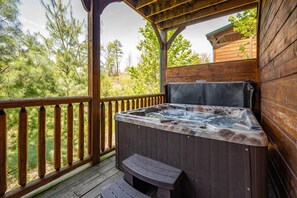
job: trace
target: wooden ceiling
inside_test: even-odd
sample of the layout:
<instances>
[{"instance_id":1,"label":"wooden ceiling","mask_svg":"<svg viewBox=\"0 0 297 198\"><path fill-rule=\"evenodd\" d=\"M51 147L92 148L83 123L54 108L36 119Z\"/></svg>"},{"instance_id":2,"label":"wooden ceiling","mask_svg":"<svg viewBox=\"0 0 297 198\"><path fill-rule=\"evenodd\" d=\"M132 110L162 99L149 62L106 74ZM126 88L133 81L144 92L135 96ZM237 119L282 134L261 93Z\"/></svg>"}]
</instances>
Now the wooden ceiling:
<instances>
[{"instance_id":1,"label":"wooden ceiling","mask_svg":"<svg viewBox=\"0 0 297 198\"><path fill-rule=\"evenodd\" d=\"M126 3L145 18L152 23L156 25L159 29L163 30L186 26L194 24L222 16L234 13L246 9L257 6L258 0L124 0L125 4Z\"/></svg>"}]
</instances>

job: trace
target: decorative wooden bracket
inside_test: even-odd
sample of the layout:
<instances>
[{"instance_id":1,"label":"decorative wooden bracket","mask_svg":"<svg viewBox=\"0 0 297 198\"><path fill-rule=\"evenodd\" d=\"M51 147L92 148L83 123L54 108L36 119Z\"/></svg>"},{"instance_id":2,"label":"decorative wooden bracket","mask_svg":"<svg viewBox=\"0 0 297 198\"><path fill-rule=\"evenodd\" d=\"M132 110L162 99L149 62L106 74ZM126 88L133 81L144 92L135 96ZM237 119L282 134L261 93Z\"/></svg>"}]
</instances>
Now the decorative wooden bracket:
<instances>
[{"instance_id":1,"label":"decorative wooden bracket","mask_svg":"<svg viewBox=\"0 0 297 198\"><path fill-rule=\"evenodd\" d=\"M171 45L174 40L182 31L186 29L186 26L180 26L180 28L179 26L171 37L167 42L166 44L166 48L169 49Z\"/></svg>"},{"instance_id":2,"label":"decorative wooden bracket","mask_svg":"<svg viewBox=\"0 0 297 198\"><path fill-rule=\"evenodd\" d=\"M160 32L155 24L151 23L153 24L151 24L154 30L159 42L161 49L164 44L165 42L166 44L166 40L163 40L161 36Z\"/></svg>"},{"instance_id":3,"label":"decorative wooden bracket","mask_svg":"<svg viewBox=\"0 0 297 198\"><path fill-rule=\"evenodd\" d=\"M92 0L81 0L82 4L84 9L88 12L90 11L91 1Z\"/></svg>"},{"instance_id":4,"label":"decorative wooden bracket","mask_svg":"<svg viewBox=\"0 0 297 198\"><path fill-rule=\"evenodd\" d=\"M187 27L183 26L178 27L174 33L168 41L167 40L167 36L166 36L166 40L164 40L165 37L163 36L161 36L161 34L156 25L154 24L152 24L152 26L158 39L161 49L163 48L161 47L166 47L167 51L169 49L174 40L182 31L186 29L186 28ZM167 30L162 30L163 34L167 34Z\"/></svg>"},{"instance_id":5,"label":"decorative wooden bracket","mask_svg":"<svg viewBox=\"0 0 297 198\"><path fill-rule=\"evenodd\" d=\"M111 3L116 2L120 2L124 0L100 0L100 9L97 11L101 14L106 7ZM82 3L85 10L88 12L91 10L91 1L93 0L81 0Z\"/></svg>"}]
</instances>

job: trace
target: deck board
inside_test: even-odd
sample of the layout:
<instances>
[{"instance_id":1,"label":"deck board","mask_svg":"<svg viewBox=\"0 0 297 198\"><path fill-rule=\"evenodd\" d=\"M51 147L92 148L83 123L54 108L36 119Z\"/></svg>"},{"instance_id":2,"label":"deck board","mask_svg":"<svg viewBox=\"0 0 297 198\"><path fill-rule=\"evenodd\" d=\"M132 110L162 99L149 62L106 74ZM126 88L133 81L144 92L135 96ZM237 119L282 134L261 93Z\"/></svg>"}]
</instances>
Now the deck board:
<instances>
[{"instance_id":1,"label":"deck board","mask_svg":"<svg viewBox=\"0 0 297 198\"><path fill-rule=\"evenodd\" d=\"M119 178L123 176L123 172L122 172L115 167L115 156L105 160L96 166L90 167L79 173L58 184L39 194L34 197L39 198L82 198L88 198L101 197L101 192L103 187L113 182ZM269 179L269 198L278 198L274 191L271 184Z\"/></svg>"},{"instance_id":2,"label":"deck board","mask_svg":"<svg viewBox=\"0 0 297 198\"><path fill-rule=\"evenodd\" d=\"M89 168L77 174L58 184L39 194L33 197L38 198L50 198L48 197L54 198L71 197L75 198L82 197L100 197L102 187L110 183L123 176L123 172L122 172L115 167L115 156L105 160L99 164L95 166Z\"/></svg>"}]
</instances>

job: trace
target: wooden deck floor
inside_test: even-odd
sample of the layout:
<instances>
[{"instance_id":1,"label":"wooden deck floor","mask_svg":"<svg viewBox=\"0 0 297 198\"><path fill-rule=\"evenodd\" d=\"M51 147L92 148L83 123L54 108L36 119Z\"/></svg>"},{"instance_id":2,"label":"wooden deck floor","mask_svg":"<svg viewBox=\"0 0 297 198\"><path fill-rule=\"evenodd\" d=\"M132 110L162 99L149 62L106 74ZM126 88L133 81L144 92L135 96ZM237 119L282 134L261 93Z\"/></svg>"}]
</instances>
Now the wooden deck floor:
<instances>
[{"instance_id":1,"label":"wooden deck floor","mask_svg":"<svg viewBox=\"0 0 297 198\"><path fill-rule=\"evenodd\" d=\"M80 197L85 198L89 198L100 197L101 191L103 187L112 182L123 176L123 172L119 170L115 167L115 156L105 160L98 165L89 168L77 174L45 191L34 197L39 198L69 198L71 197L76 198Z\"/></svg>"},{"instance_id":2,"label":"wooden deck floor","mask_svg":"<svg viewBox=\"0 0 297 198\"><path fill-rule=\"evenodd\" d=\"M123 172L119 170L115 167L115 156L107 159L98 165L89 168L77 174L58 184L39 194L33 197L40 198L79 198L77 197L88 198L101 197L100 195L103 187L112 182L123 176ZM268 184L269 190L269 198L279 198L272 189L270 181Z\"/></svg>"}]
</instances>

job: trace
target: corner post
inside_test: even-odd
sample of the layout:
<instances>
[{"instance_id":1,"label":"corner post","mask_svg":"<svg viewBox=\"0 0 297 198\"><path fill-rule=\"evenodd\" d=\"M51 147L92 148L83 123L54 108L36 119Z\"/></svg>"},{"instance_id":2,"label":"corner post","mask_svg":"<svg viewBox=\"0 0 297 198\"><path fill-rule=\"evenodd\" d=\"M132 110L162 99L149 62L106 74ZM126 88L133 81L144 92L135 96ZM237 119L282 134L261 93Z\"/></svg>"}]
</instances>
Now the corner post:
<instances>
[{"instance_id":1,"label":"corner post","mask_svg":"<svg viewBox=\"0 0 297 198\"><path fill-rule=\"evenodd\" d=\"M89 104L89 113L88 117L89 121L89 134L91 137L90 142L91 148L92 164L95 165L99 163L100 159L100 119L101 121L100 112L100 42L100 16L103 11L110 3L116 2L120 2L123 0L81 0L82 4L84 8L88 13L88 95L92 97L92 100Z\"/></svg>"},{"instance_id":2,"label":"corner post","mask_svg":"<svg viewBox=\"0 0 297 198\"><path fill-rule=\"evenodd\" d=\"M91 0L89 5L88 18L88 94L92 97L92 101L89 104L89 119L91 139L91 148L92 164L95 165L99 163L100 159L100 140L99 142L100 134L100 75L100 14L99 9L100 11L100 1L96 0Z\"/></svg>"}]
</instances>

